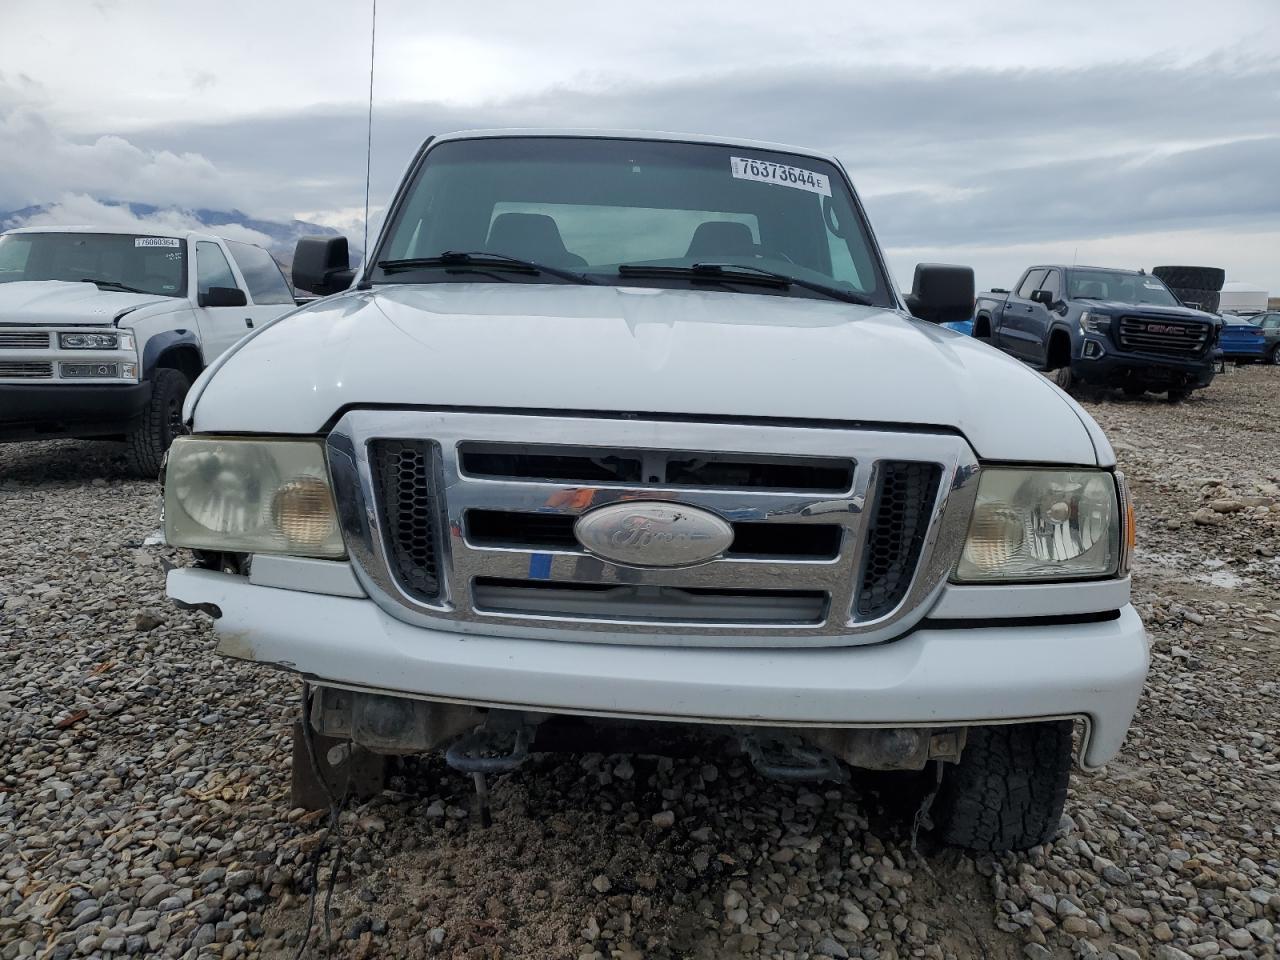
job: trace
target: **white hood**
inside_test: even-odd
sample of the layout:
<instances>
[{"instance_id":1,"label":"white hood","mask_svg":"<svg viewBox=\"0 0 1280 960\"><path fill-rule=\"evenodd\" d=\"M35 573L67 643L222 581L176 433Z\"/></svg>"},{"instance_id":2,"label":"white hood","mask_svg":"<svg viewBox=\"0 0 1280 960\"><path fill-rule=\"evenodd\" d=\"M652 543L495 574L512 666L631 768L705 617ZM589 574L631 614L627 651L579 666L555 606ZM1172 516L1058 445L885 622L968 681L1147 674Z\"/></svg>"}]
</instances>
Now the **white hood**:
<instances>
[{"instance_id":1,"label":"white hood","mask_svg":"<svg viewBox=\"0 0 1280 960\"><path fill-rule=\"evenodd\" d=\"M0 324L12 324L61 326L76 325L110 325L118 314L152 303L179 302L170 297L105 290L99 289L94 283L46 280L0 283Z\"/></svg>"},{"instance_id":2,"label":"white hood","mask_svg":"<svg viewBox=\"0 0 1280 960\"><path fill-rule=\"evenodd\" d=\"M962 432L983 459L1078 464L1110 463L1111 451L1088 415L1041 375L972 338L885 310L816 299L710 291L508 283L391 285L321 301L264 328L224 356L193 401L196 432L315 434L344 407L369 405L474 407L828 421L949 428Z\"/></svg>"}]
</instances>

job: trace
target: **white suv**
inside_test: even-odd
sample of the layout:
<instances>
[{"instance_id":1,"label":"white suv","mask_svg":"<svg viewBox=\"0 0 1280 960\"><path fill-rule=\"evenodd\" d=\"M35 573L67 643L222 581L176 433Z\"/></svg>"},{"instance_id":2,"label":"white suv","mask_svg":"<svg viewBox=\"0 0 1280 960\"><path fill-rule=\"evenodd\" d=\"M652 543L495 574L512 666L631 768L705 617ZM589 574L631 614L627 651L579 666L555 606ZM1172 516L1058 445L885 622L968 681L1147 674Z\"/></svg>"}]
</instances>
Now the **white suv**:
<instances>
[{"instance_id":1,"label":"white suv","mask_svg":"<svg viewBox=\"0 0 1280 960\"><path fill-rule=\"evenodd\" d=\"M1129 600L1128 560L1134 528L1124 481L1102 431L1067 395L1015 360L937 325L972 309L972 271L921 264L911 296L898 294L846 173L835 158L778 145L656 135L503 131L446 136L424 144L395 198L382 234L355 285L245 339L195 385L185 411L192 434L175 442L166 474L167 540L195 551L195 566L169 573L169 595L214 616L221 654L285 668L307 679L298 778L334 776L313 737L345 739L375 755L444 750L451 766L477 775L513 768L538 749L635 725L694 725L742 750L762 773L790 779L840 779L848 767L937 771L933 823L944 840L977 849L1017 849L1049 840L1061 817L1077 722L1081 766L1097 768L1122 744L1148 667L1145 631ZM304 241L295 264L295 283L335 292L351 282L342 242Z\"/></svg>"},{"instance_id":2,"label":"white suv","mask_svg":"<svg viewBox=\"0 0 1280 960\"><path fill-rule=\"evenodd\" d=\"M193 232L140 233L134 230L86 226L21 228L0 234L0 442L71 437L122 439L134 471L154 478L171 440L181 429L181 408L189 386L207 364L251 330L296 307L293 293L269 252L257 246Z\"/></svg>"}]
</instances>

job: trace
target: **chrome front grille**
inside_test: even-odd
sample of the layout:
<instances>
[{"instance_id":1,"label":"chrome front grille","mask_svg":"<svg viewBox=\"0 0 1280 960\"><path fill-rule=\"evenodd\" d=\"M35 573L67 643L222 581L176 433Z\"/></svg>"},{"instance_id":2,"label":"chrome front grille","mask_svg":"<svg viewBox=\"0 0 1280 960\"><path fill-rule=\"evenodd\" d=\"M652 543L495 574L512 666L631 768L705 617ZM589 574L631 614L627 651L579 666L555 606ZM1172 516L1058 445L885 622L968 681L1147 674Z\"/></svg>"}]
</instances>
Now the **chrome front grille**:
<instances>
[{"instance_id":1,"label":"chrome front grille","mask_svg":"<svg viewBox=\"0 0 1280 960\"><path fill-rule=\"evenodd\" d=\"M0 331L0 349L46 349L50 347L50 334L45 332L10 332Z\"/></svg>"},{"instance_id":2,"label":"chrome front grille","mask_svg":"<svg viewBox=\"0 0 1280 960\"><path fill-rule=\"evenodd\" d=\"M53 377L53 366L51 362L9 361L0 361L0 378L27 379L47 379Z\"/></svg>"},{"instance_id":3,"label":"chrome front grille","mask_svg":"<svg viewBox=\"0 0 1280 960\"><path fill-rule=\"evenodd\" d=\"M1121 348L1135 352L1168 356L1197 357L1202 355L1208 345L1211 329L1207 323L1183 321L1179 319L1168 319L1122 316L1119 321L1118 337Z\"/></svg>"},{"instance_id":4,"label":"chrome front grille","mask_svg":"<svg viewBox=\"0 0 1280 960\"><path fill-rule=\"evenodd\" d=\"M352 411L341 420L329 438L329 459L348 547L359 576L375 601L400 619L445 630L601 642L760 646L875 642L897 635L923 616L953 566L975 493L977 464L963 439L947 434L578 417L412 411ZM688 567L636 567L612 562L584 550L573 533L581 515L604 505L642 500L681 504L715 513L733 528L733 544L717 558Z\"/></svg>"}]
</instances>

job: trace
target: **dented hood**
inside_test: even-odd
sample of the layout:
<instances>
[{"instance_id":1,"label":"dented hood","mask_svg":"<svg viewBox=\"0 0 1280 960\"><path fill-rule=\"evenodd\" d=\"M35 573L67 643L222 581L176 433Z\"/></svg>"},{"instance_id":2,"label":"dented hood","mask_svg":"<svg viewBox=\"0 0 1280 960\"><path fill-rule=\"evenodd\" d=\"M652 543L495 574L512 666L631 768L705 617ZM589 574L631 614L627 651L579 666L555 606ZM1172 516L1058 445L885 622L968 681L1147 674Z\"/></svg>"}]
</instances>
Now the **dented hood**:
<instances>
[{"instance_id":1,"label":"dented hood","mask_svg":"<svg viewBox=\"0 0 1280 960\"><path fill-rule=\"evenodd\" d=\"M139 294L99 289L94 283L55 280L0 282L0 325L9 324L63 326L74 325L111 325L117 316L153 303L175 302L174 298L148 294Z\"/></svg>"},{"instance_id":2,"label":"dented hood","mask_svg":"<svg viewBox=\"0 0 1280 960\"><path fill-rule=\"evenodd\" d=\"M1111 453L1096 426L1073 401L1033 370L969 337L886 310L817 299L713 291L512 283L441 283L385 286L329 298L273 322L226 354L194 389L188 408L196 432L315 434L345 408L370 405L497 408L831 421L959 430L983 459L1078 464L1110 463Z\"/></svg>"}]
</instances>

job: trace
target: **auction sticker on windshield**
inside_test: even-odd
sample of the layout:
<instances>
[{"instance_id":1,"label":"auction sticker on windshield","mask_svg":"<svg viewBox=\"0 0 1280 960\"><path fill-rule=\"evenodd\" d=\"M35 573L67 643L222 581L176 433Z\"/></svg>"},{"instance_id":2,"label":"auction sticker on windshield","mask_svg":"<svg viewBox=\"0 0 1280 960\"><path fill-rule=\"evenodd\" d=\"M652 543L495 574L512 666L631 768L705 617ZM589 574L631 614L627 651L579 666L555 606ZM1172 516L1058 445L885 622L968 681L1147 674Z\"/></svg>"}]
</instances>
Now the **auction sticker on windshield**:
<instances>
[{"instance_id":1,"label":"auction sticker on windshield","mask_svg":"<svg viewBox=\"0 0 1280 960\"><path fill-rule=\"evenodd\" d=\"M180 240L175 238L155 237L137 237L135 240L135 247L180 247Z\"/></svg>"},{"instance_id":2,"label":"auction sticker on windshield","mask_svg":"<svg viewBox=\"0 0 1280 960\"><path fill-rule=\"evenodd\" d=\"M828 178L824 175L800 168L774 162L744 157L730 156L731 171L734 178L780 185L805 190L825 196L831 197L831 191Z\"/></svg>"}]
</instances>

